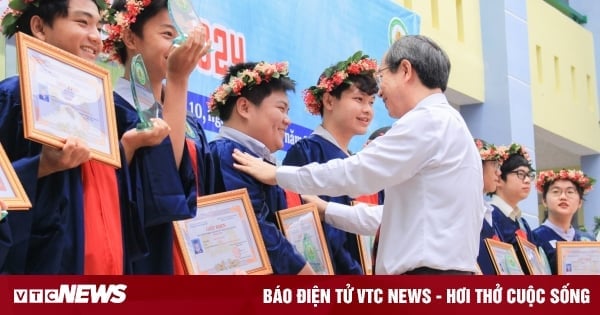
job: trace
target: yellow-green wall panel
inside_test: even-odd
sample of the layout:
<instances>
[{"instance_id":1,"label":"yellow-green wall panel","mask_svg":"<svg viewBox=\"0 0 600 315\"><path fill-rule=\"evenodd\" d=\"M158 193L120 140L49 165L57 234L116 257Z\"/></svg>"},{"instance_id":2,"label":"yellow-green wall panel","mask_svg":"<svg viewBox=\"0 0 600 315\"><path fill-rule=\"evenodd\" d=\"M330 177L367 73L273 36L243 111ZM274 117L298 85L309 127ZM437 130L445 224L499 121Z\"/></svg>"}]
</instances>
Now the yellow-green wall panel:
<instances>
[{"instance_id":1,"label":"yellow-green wall panel","mask_svg":"<svg viewBox=\"0 0 600 315\"><path fill-rule=\"evenodd\" d=\"M448 87L467 96L475 102L484 102L484 72L482 48L479 0L394 0L399 4L417 13L421 18L421 34L430 37L440 44L448 54L452 63L452 69Z\"/></svg>"},{"instance_id":2,"label":"yellow-green wall panel","mask_svg":"<svg viewBox=\"0 0 600 315\"><path fill-rule=\"evenodd\" d=\"M592 34L586 29L541 0L528 0L527 5L529 32L529 50L534 123L538 126L596 151L600 151L600 131L597 101L596 78L593 39Z\"/></svg>"}]
</instances>

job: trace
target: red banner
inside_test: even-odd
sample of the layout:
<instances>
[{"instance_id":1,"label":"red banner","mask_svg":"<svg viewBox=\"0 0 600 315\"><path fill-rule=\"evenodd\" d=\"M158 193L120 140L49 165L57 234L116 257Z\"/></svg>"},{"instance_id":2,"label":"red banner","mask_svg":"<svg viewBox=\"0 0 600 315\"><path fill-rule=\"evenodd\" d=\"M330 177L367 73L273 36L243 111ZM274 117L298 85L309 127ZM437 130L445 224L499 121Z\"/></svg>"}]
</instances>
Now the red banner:
<instances>
[{"instance_id":1,"label":"red banner","mask_svg":"<svg viewBox=\"0 0 600 315\"><path fill-rule=\"evenodd\" d=\"M596 313L600 306L600 276L594 276L126 276L120 277L98 276L89 277L73 276L0 276L0 313L4 315L10 314L55 313L67 314L138 315L142 313L193 314L212 312L219 314L321 314L388 313L405 312L419 314L456 314L470 312L483 312L487 315L512 313L517 314L550 314L583 312Z\"/></svg>"}]
</instances>

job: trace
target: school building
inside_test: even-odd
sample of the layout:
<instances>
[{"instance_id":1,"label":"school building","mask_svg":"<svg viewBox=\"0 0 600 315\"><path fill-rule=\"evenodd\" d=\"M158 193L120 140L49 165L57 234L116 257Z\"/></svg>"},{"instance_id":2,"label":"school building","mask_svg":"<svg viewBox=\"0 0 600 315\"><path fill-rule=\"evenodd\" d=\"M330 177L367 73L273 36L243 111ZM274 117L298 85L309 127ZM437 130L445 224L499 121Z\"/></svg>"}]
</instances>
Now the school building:
<instances>
[{"instance_id":1,"label":"school building","mask_svg":"<svg viewBox=\"0 0 600 315\"><path fill-rule=\"evenodd\" d=\"M599 85L597 77L599 63L595 52L600 50L600 5L596 1L576 0L403 0L395 0L399 4L421 16L421 33L440 43L449 54L452 64L448 96L466 120L473 135L497 144L520 143L525 145L533 155L534 167L537 171L560 168L580 168L595 179L600 179L600 120L597 91ZM597 187L587 195L574 225L583 226L591 232L595 225L594 216L600 216L600 189ZM519 205L529 221L536 226L544 216L541 200L533 186L531 196Z\"/></svg>"},{"instance_id":2,"label":"school building","mask_svg":"<svg viewBox=\"0 0 600 315\"><path fill-rule=\"evenodd\" d=\"M580 0L379 0L383 4L390 1L416 13L420 18L420 33L432 38L446 50L452 62L452 67L447 97L464 116L474 136L498 144L521 143L528 148L534 160L534 168L541 170L560 168L580 168L589 175L600 180L600 121L597 92L598 88L596 51L600 42L600 6L597 1ZM600 186L588 194L574 225L592 230L595 225L594 217L600 217ZM529 198L520 203L521 210L534 228L544 216L540 198L533 187ZM6 51L3 37L0 41L0 78L16 73L14 47ZM257 29L245 28L247 43L259 42L250 38ZM214 16L220 12L230 16L232 11L224 9L207 15ZM364 5L364 1L347 1L348 5ZM217 84L209 82L212 89Z\"/></svg>"}]
</instances>

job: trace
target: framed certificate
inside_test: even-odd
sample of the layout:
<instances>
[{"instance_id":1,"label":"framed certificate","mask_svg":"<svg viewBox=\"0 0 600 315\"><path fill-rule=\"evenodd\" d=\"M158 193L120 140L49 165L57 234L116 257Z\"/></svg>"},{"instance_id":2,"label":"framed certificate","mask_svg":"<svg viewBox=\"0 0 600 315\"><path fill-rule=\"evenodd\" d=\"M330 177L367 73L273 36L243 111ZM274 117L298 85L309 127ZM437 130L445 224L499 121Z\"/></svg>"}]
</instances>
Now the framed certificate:
<instances>
[{"instance_id":1,"label":"framed certificate","mask_svg":"<svg viewBox=\"0 0 600 315\"><path fill-rule=\"evenodd\" d=\"M276 212L280 227L286 237L305 258L317 275L333 275L334 272L327 245L316 205L312 203L306 204L282 210Z\"/></svg>"},{"instance_id":2,"label":"framed certificate","mask_svg":"<svg viewBox=\"0 0 600 315\"><path fill-rule=\"evenodd\" d=\"M25 210L31 208L31 203L9 160L1 144L0 145L0 200L3 200L7 205L9 210Z\"/></svg>"},{"instance_id":3,"label":"framed certificate","mask_svg":"<svg viewBox=\"0 0 600 315\"><path fill-rule=\"evenodd\" d=\"M112 89L109 71L99 66L21 32L15 34L19 66L24 134L25 138L48 145L60 148L68 136L77 136L89 146L93 159L118 167L121 166Z\"/></svg>"},{"instance_id":4,"label":"framed certificate","mask_svg":"<svg viewBox=\"0 0 600 315\"><path fill-rule=\"evenodd\" d=\"M359 249L360 258L360 262L362 266L363 272L366 275L373 275L373 247L375 239L375 236L363 235L357 235L357 242ZM372 206L376 206L377 204L360 200L354 200L350 203L353 207L360 203L364 203L370 207ZM361 196L363 200L369 198L373 199L378 195L376 194L368 196Z\"/></svg>"},{"instance_id":5,"label":"framed certificate","mask_svg":"<svg viewBox=\"0 0 600 315\"><path fill-rule=\"evenodd\" d=\"M513 245L492 239L486 237L485 242L497 275L525 275L521 267Z\"/></svg>"},{"instance_id":6,"label":"framed certificate","mask_svg":"<svg viewBox=\"0 0 600 315\"><path fill-rule=\"evenodd\" d=\"M560 275L600 275L600 242L574 242L560 241L556 243L557 265L557 273Z\"/></svg>"},{"instance_id":7,"label":"framed certificate","mask_svg":"<svg viewBox=\"0 0 600 315\"><path fill-rule=\"evenodd\" d=\"M518 255L521 265L526 268L525 272L530 275L549 275L552 273L548 273L544 262L536 246L527 240L519 236L516 237L519 249Z\"/></svg>"},{"instance_id":8,"label":"framed certificate","mask_svg":"<svg viewBox=\"0 0 600 315\"><path fill-rule=\"evenodd\" d=\"M357 242L359 247L359 251L361 263L363 270L364 275L373 275L373 258L372 260L373 246L375 236L357 235Z\"/></svg>"},{"instance_id":9,"label":"framed certificate","mask_svg":"<svg viewBox=\"0 0 600 315\"><path fill-rule=\"evenodd\" d=\"M174 222L177 244L183 259L187 273L197 275L231 275L241 271L250 274L272 274L272 270L261 233L259 229L251 202L246 189L245 188L227 192L197 197L197 215L191 219Z\"/></svg>"}]
</instances>

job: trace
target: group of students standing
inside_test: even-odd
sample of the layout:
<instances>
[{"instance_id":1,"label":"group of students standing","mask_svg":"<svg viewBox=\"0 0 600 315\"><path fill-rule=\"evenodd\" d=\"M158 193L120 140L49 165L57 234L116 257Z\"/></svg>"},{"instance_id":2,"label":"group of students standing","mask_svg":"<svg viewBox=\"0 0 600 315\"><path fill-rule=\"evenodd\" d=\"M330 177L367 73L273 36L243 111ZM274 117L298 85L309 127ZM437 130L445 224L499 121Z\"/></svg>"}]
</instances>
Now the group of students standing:
<instances>
[{"instance_id":1,"label":"group of students standing","mask_svg":"<svg viewBox=\"0 0 600 315\"><path fill-rule=\"evenodd\" d=\"M241 188L247 188L274 274L315 274L311 266L278 229L274 212L290 207L289 197L299 192L304 202L315 202L323 215L325 236L336 274L362 274L355 233L376 235L381 239L376 274L468 274L476 271L479 237L490 231L510 243L522 222L528 238L560 232L566 221L552 219L554 207L581 206L582 185L574 184L580 198L578 202L552 202L550 196L570 197L568 187L564 196L553 189L562 179L544 176L544 201L549 207L549 219L533 232L517 214L510 214L529 191L532 167L520 145L488 159L476 154L496 147L489 144L477 147L460 114L450 107L444 95L450 70L450 60L437 44L423 36L405 36L391 46L381 64L359 52L324 70L316 84L303 92L308 113L322 116L322 122L310 136L290 147L281 167L277 167L273 153L283 148L284 133L291 122L288 116L290 106L287 92L296 90L285 63L249 62L232 65L209 99L209 111L224 122L215 140L209 143L200 123L187 112L186 101L190 75L210 47L205 30L198 25L180 45L172 45L178 34L168 14L167 0L115 0L109 8L105 0L21 0L19 10L9 10L3 32L8 38L20 31L92 62L102 50L125 67L125 74L115 84L114 99L122 167L116 169L90 159L90 150L82 140L69 136L60 150L24 139L19 76L0 81L0 140L33 205L29 211L14 211L0 222L0 272L15 274L186 274L174 237L172 222L196 216L196 197ZM152 118L152 130L136 131L139 120L131 90L130 64L137 53L144 59L155 99L162 103L162 118ZM358 152L350 152L348 145L353 136L366 133L374 115L373 104L377 94L384 100L390 116L399 120L383 135ZM491 221L482 210L481 190L494 194ZM495 187L488 186L488 164L492 164ZM354 200L369 201L363 205L351 206ZM107 37L102 41L99 28L107 30ZM560 236L569 236L569 224ZM112 23L102 27L103 19Z\"/></svg>"},{"instance_id":2,"label":"group of students standing","mask_svg":"<svg viewBox=\"0 0 600 315\"><path fill-rule=\"evenodd\" d=\"M594 237L586 232L578 230L572 226L573 217L582 205L584 195L591 190L595 180L589 177L579 170L571 169L563 169L556 172L552 170L540 172L536 175L526 148L519 144L514 143L508 146L496 146L477 138L475 142L479 150L483 164L484 188L484 194L490 195L492 199L486 202L486 207L480 240L480 250L478 258L478 263L483 274L497 274L485 243L485 239L493 239L513 245L516 251L519 252L518 237L531 243L542 249L539 255L545 255L549 263L552 274L557 274L557 241L595 241ZM546 217L544 221L539 227L532 229L522 216L518 203L527 198L533 184L541 195L543 204L546 209Z\"/></svg>"}]
</instances>

